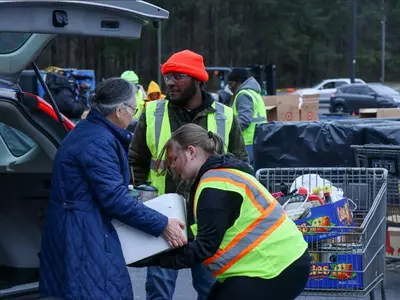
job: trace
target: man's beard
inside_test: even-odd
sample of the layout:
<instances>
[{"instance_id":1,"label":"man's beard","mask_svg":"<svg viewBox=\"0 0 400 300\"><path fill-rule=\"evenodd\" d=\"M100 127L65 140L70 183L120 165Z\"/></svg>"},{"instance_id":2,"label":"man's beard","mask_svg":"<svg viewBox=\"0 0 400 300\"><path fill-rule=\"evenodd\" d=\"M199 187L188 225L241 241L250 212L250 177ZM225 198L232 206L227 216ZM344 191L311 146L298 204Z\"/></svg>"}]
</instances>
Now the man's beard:
<instances>
[{"instance_id":1,"label":"man's beard","mask_svg":"<svg viewBox=\"0 0 400 300\"><path fill-rule=\"evenodd\" d=\"M193 98L197 91L197 89L194 81L192 81L190 85L185 89L180 97L173 99L168 95L168 100L172 103L178 106L183 107L187 105L192 98Z\"/></svg>"}]
</instances>

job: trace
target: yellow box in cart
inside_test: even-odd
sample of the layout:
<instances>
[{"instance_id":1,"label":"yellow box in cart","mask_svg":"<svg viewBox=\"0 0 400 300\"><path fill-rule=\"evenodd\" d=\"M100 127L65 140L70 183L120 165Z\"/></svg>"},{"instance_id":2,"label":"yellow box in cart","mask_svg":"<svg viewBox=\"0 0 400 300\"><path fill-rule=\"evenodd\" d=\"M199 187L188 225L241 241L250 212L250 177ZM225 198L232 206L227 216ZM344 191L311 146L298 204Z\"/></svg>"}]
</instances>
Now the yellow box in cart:
<instances>
[{"instance_id":1,"label":"yellow box in cart","mask_svg":"<svg viewBox=\"0 0 400 300\"><path fill-rule=\"evenodd\" d=\"M330 239L344 234L351 230L344 227L353 225L354 224L347 197L342 199L342 200L311 208L311 214L309 217L301 219L295 221L295 224L298 225L299 229L303 234L306 242L310 243Z\"/></svg>"}]
</instances>

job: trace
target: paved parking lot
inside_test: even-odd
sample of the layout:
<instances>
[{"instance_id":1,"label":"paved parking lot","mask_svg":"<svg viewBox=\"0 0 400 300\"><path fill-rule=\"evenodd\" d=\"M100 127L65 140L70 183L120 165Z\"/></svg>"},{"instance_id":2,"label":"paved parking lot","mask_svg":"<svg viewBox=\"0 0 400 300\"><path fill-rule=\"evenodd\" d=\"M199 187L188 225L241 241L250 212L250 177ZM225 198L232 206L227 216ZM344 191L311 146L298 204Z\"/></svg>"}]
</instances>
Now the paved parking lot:
<instances>
[{"instance_id":1,"label":"paved parking lot","mask_svg":"<svg viewBox=\"0 0 400 300\"><path fill-rule=\"evenodd\" d=\"M386 288L386 300L395 300L400 299L400 262L396 262L387 265L386 280L385 284ZM174 300L196 300L196 294L191 283L191 275L189 270L182 270L179 274ZM130 272L133 283L135 296L135 300L146 300L144 286L146 273L145 269L138 269L130 268ZM301 297L297 300L326 300L365 299L370 299L369 297L363 298L353 298L347 297L343 298L333 297ZM375 300L381 300L380 294L377 290L375 293L376 297Z\"/></svg>"}]
</instances>

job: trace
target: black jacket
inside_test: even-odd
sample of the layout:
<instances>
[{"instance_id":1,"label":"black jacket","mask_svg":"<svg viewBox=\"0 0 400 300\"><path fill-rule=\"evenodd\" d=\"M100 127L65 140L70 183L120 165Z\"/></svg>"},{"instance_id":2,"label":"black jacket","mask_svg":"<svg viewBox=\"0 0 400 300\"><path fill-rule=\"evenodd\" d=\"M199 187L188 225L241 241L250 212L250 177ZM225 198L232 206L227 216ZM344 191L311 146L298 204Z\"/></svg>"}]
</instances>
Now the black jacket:
<instances>
[{"instance_id":1,"label":"black jacket","mask_svg":"<svg viewBox=\"0 0 400 300\"><path fill-rule=\"evenodd\" d=\"M151 152L147 146L146 137L146 114L143 112L135 129L134 136L130 145L129 154L129 162L133 171L136 185L142 184L147 180L150 169L151 161ZM193 110L189 111L181 107L175 105L170 102L168 106L168 111L170 119L172 133L182 126L189 123L194 123L204 128L207 128L207 115L216 111L211 105L214 101L209 93L202 92L203 104L199 107ZM236 118L234 117L229 137L228 152L232 153L237 158L247 162L248 156L239 124ZM168 173L166 176L166 193L178 193L183 195L187 200L191 185L191 182L182 182L175 180Z\"/></svg>"},{"instance_id":2,"label":"black jacket","mask_svg":"<svg viewBox=\"0 0 400 300\"><path fill-rule=\"evenodd\" d=\"M216 253L220 245L227 230L232 226L239 215L243 199L241 195L235 192L206 188L201 192L197 207L197 220L198 232L195 240L188 243L184 247L143 260L132 265L137 267L153 265L157 265L166 268L178 269L189 268L197 264L202 262ZM220 168L230 168L240 170L252 175L252 169L250 165L229 155L210 157L202 167L192 186L188 212L191 214L187 219L193 219L193 203L194 195L202 175L209 170ZM192 222L188 221L189 225Z\"/></svg>"}]
</instances>

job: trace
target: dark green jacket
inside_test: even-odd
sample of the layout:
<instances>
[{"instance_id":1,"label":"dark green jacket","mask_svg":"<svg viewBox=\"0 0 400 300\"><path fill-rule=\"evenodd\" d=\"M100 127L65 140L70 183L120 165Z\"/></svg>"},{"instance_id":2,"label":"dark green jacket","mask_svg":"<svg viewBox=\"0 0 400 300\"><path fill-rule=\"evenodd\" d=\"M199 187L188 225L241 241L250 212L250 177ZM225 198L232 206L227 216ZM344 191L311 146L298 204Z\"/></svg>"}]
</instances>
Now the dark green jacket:
<instances>
[{"instance_id":1,"label":"dark green jacket","mask_svg":"<svg viewBox=\"0 0 400 300\"><path fill-rule=\"evenodd\" d=\"M146 114L142 113L135 130L133 139L130 145L129 152L129 162L134 175L136 185L144 183L147 179L150 168L151 158L151 153L146 142ZM199 108L189 111L181 107L174 105L170 102L168 108L170 119L171 129L172 133L182 126L188 123L196 123L207 130L207 114L216 111L211 106L214 101L209 93L203 93L203 104ZM244 142L239 124L236 118L234 117L229 138L228 151L238 158L247 162L249 161L247 151ZM192 182L184 182L173 180L171 176L167 173L166 184L166 193L178 193L183 195L185 199L189 199L189 193Z\"/></svg>"}]
</instances>

